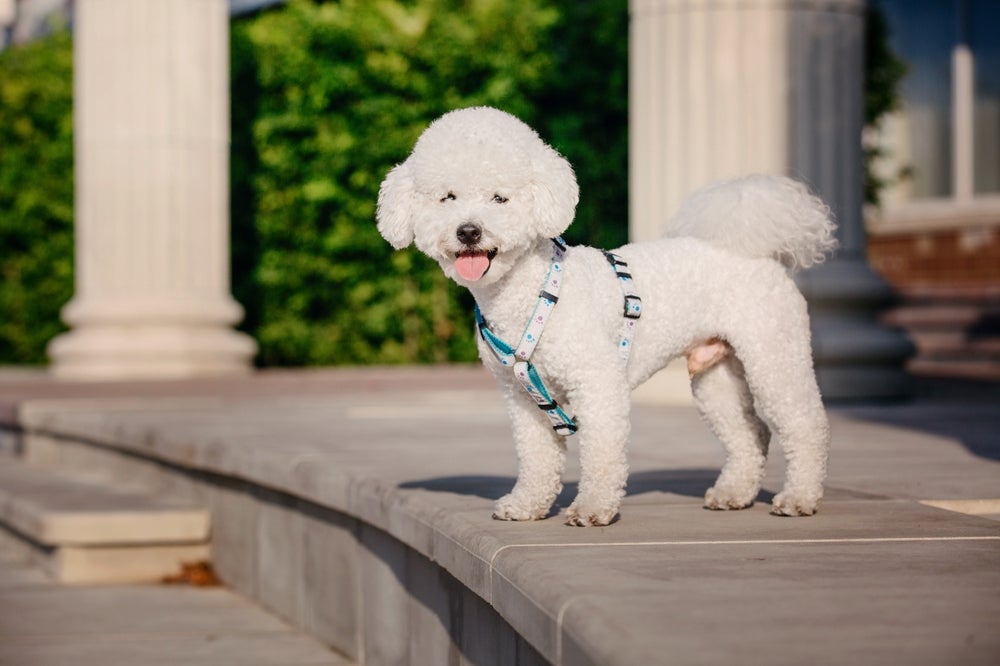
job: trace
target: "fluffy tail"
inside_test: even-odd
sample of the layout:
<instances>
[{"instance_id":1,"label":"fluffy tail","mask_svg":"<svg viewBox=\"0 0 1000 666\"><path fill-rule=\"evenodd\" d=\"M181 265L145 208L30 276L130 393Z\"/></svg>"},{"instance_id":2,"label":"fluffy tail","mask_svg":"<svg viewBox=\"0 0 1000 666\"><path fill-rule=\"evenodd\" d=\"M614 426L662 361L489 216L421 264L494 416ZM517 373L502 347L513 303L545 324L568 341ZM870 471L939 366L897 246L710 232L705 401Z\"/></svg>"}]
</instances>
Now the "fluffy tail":
<instances>
[{"instance_id":1,"label":"fluffy tail","mask_svg":"<svg viewBox=\"0 0 1000 666\"><path fill-rule=\"evenodd\" d=\"M783 176L755 175L709 185L688 197L667 224L666 235L699 238L722 248L751 257L771 257L794 271L823 261L828 253L836 248L837 242L833 235L836 228L829 207L799 182Z\"/></svg>"}]
</instances>

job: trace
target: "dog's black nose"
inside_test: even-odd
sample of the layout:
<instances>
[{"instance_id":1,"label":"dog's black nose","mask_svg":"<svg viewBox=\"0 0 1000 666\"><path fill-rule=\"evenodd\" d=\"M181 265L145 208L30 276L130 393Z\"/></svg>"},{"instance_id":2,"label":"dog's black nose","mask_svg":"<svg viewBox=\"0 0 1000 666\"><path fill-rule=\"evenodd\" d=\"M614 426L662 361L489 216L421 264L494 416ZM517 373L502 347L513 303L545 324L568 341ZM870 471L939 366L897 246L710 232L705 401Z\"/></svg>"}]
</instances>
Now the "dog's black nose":
<instances>
[{"instance_id":1,"label":"dog's black nose","mask_svg":"<svg viewBox=\"0 0 1000 666\"><path fill-rule=\"evenodd\" d=\"M481 240L482 234L481 228L475 224L467 222L459 226L456 231L457 238L462 244L470 246L476 245Z\"/></svg>"}]
</instances>

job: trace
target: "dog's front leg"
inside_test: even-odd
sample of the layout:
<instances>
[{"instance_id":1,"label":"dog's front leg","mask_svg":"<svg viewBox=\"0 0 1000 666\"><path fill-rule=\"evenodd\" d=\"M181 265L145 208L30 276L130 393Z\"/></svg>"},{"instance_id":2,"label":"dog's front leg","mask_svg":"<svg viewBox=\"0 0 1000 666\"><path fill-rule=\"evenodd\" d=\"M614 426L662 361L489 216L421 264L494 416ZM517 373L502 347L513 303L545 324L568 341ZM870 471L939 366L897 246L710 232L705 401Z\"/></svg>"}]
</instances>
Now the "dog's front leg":
<instances>
[{"instance_id":1,"label":"dog's front leg","mask_svg":"<svg viewBox=\"0 0 1000 666\"><path fill-rule=\"evenodd\" d=\"M539 409L537 405L519 386L507 385L504 389L504 395L512 425L519 463L518 479L511 492L496 501L493 516L502 520L535 520L545 518L562 488L562 475L565 462L565 443L562 437L555 433L549 420Z\"/></svg>"},{"instance_id":2,"label":"dog's front leg","mask_svg":"<svg viewBox=\"0 0 1000 666\"><path fill-rule=\"evenodd\" d=\"M566 524L580 526L607 525L615 518L624 495L628 472L627 446L630 430L630 394L625 379L608 376L595 378L569 394L569 402L576 415L579 427L578 435L580 451L581 477L577 496L566 512Z\"/></svg>"}]
</instances>

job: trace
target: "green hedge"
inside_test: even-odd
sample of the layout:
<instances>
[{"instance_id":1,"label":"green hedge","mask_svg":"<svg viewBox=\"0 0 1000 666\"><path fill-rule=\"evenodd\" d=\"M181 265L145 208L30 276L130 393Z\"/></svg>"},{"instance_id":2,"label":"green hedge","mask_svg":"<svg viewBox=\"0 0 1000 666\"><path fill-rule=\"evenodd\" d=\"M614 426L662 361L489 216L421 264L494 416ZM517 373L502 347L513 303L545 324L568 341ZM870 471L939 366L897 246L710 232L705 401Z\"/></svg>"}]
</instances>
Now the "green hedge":
<instances>
[{"instance_id":1,"label":"green hedge","mask_svg":"<svg viewBox=\"0 0 1000 666\"><path fill-rule=\"evenodd\" d=\"M35 364L45 362L45 343L64 329L58 316L61 307L73 293L72 263L73 255L72 218L73 211L72 148L72 53L69 35L64 31L48 39L0 52L0 363Z\"/></svg>"},{"instance_id":2,"label":"green hedge","mask_svg":"<svg viewBox=\"0 0 1000 666\"><path fill-rule=\"evenodd\" d=\"M577 165L585 193L576 238L622 241L626 238L626 1L559 3L549 0L415 0L408 2L349 0L329 4L295 0L288 5L234 24L232 32L234 294L248 309L244 328L258 340L262 365L459 361L473 359L471 299L414 249L396 254L379 236L374 226L374 207L380 181L391 166L406 158L420 132L436 117L453 108L483 104L504 108L536 126ZM587 181L598 184L591 194Z\"/></svg>"},{"instance_id":3,"label":"green hedge","mask_svg":"<svg viewBox=\"0 0 1000 666\"><path fill-rule=\"evenodd\" d=\"M864 74L866 83L864 97L864 120L866 127L876 128L887 114L899 108L902 103L900 92L901 83L907 72L907 65L890 48L890 31L883 12L876 3L867 8L866 20ZM880 195L883 190L909 177L909 168L905 167L887 178L881 178L875 173L874 163L884 156L882 149L875 145L864 145L863 151L864 167L864 190L865 202L876 206L880 205Z\"/></svg>"}]
</instances>

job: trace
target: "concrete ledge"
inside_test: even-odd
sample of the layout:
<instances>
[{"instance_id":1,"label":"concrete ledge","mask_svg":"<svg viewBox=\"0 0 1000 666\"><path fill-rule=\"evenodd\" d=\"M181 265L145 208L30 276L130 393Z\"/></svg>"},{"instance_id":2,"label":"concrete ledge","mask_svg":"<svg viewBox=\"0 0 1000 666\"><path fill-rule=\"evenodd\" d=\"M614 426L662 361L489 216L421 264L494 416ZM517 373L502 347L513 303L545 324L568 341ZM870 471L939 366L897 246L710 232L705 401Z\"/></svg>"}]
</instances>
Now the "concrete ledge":
<instances>
[{"instance_id":1,"label":"concrete ledge","mask_svg":"<svg viewBox=\"0 0 1000 666\"><path fill-rule=\"evenodd\" d=\"M177 570L181 562L205 559L209 556L209 515L206 509L193 508L190 504L158 499L134 490L127 490L108 480L65 470L42 469L29 466L8 458L0 458L0 536L10 548L16 548L36 561L53 579L63 583L114 583L155 581Z\"/></svg>"},{"instance_id":2,"label":"concrete ledge","mask_svg":"<svg viewBox=\"0 0 1000 666\"><path fill-rule=\"evenodd\" d=\"M749 654L769 663L835 663L852 656L868 663L889 658L915 663L991 663L1000 648L994 629L1000 603L990 591L1000 586L1000 522L928 506L920 500L995 499L1000 463L955 439L860 421L844 413L834 415L835 450L827 499L815 519L781 519L768 515L766 503L734 514L703 511L700 499L721 465L721 452L692 409L682 407L636 408L630 485L621 520L608 528L573 529L554 519L528 524L490 520L491 502L511 487L516 467L505 415L487 381L449 384L434 370L433 391L418 388L240 397L30 401L18 409L26 456L37 463L103 469L155 490L182 495L211 507L213 563L229 584L362 664L491 663L621 664L677 662L712 663ZM995 408L964 406L964 422L995 433ZM778 453L768 469L763 500L779 488L783 466ZM562 507L573 498L575 470L571 464Z\"/></svg>"},{"instance_id":3,"label":"concrete ledge","mask_svg":"<svg viewBox=\"0 0 1000 666\"><path fill-rule=\"evenodd\" d=\"M0 521L46 545L104 546L117 544L198 543L207 541L209 534L209 516L206 510L178 502L153 498L148 494L123 489L108 481L69 472L35 468L10 460L0 459Z\"/></svg>"}]
</instances>

